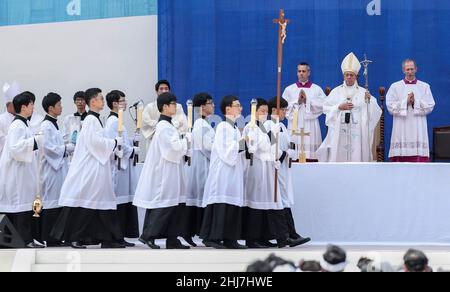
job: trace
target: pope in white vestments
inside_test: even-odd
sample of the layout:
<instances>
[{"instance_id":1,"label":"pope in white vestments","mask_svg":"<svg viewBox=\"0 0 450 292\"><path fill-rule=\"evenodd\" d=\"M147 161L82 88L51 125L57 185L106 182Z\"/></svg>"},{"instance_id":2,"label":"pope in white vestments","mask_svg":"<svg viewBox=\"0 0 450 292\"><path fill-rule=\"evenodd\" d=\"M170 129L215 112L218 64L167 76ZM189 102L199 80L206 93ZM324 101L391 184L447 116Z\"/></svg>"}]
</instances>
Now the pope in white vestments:
<instances>
[{"instance_id":1,"label":"pope in white vestments","mask_svg":"<svg viewBox=\"0 0 450 292\"><path fill-rule=\"evenodd\" d=\"M375 98L364 88L359 86L357 82L357 77L361 68L361 65L355 54L351 53L342 61L342 72L344 75L344 83L333 90L324 103L324 112L326 115L326 124L329 128L328 135L317 152L317 156L320 162L374 162L372 147L375 129L379 121L382 112Z\"/></svg>"}]
</instances>

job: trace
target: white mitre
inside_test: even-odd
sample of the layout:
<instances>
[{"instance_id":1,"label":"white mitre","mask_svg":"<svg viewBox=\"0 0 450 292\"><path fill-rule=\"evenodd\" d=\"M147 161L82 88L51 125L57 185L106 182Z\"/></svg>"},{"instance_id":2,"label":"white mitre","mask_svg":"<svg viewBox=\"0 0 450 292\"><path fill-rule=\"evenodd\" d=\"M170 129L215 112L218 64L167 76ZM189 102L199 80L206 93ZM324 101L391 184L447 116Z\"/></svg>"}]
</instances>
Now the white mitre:
<instances>
[{"instance_id":1,"label":"white mitre","mask_svg":"<svg viewBox=\"0 0 450 292\"><path fill-rule=\"evenodd\" d=\"M353 52L352 52L346 56L343 61L341 67L343 75L344 74L348 72L351 72L355 74L356 75L358 75L361 68L361 66L360 62Z\"/></svg>"},{"instance_id":2,"label":"white mitre","mask_svg":"<svg viewBox=\"0 0 450 292\"><path fill-rule=\"evenodd\" d=\"M3 91L5 99L5 103L8 103L13 101L14 97L16 97L20 92L20 88L17 82L15 82L11 85L10 85L7 83L5 83L3 87Z\"/></svg>"}]
</instances>

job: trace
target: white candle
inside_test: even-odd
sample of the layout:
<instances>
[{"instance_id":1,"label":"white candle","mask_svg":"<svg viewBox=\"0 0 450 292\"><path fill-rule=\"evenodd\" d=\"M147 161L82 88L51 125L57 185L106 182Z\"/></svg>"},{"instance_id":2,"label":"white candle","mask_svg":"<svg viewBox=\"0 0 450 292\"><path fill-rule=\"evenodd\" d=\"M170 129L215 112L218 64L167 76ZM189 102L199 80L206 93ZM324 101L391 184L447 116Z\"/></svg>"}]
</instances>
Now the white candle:
<instances>
[{"instance_id":1,"label":"white candle","mask_svg":"<svg viewBox=\"0 0 450 292\"><path fill-rule=\"evenodd\" d=\"M142 128L143 116L144 107L142 103L140 103L137 111L137 129L141 129Z\"/></svg>"},{"instance_id":2,"label":"white candle","mask_svg":"<svg viewBox=\"0 0 450 292\"><path fill-rule=\"evenodd\" d=\"M192 100L188 100L187 102L188 114L188 128L190 131L193 127L193 104Z\"/></svg>"},{"instance_id":3,"label":"white candle","mask_svg":"<svg viewBox=\"0 0 450 292\"><path fill-rule=\"evenodd\" d=\"M251 102L251 127L254 128L256 127L256 122L257 116L256 118L257 112L257 100L255 99L254 98Z\"/></svg>"},{"instance_id":4,"label":"white candle","mask_svg":"<svg viewBox=\"0 0 450 292\"><path fill-rule=\"evenodd\" d=\"M120 136L123 132L123 125L124 117L124 113L123 109L119 109L118 116L118 131Z\"/></svg>"}]
</instances>

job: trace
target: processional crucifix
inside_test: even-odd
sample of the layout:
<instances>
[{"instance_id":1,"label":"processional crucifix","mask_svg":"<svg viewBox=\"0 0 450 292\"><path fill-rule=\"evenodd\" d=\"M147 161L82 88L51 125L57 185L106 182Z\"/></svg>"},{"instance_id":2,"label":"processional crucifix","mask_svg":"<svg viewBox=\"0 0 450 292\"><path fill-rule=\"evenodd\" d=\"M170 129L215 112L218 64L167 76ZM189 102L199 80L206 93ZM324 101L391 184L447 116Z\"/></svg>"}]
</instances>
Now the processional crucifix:
<instances>
[{"instance_id":1,"label":"processional crucifix","mask_svg":"<svg viewBox=\"0 0 450 292\"><path fill-rule=\"evenodd\" d=\"M278 33L278 66L277 95L277 111L278 117L280 116L281 100L281 76L282 70L283 50L283 46L287 36L287 29L286 31L287 26L290 21L287 19L285 17L284 9L280 9L280 14L278 19L274 19L273 22L279 26ZM278 202L278 170L275 170L274 187L274 202ZM276 137L276 150L275 158L277 162L279 159L279 132ZM277 119L279 123L279 118L277 118Z\"/></svg>"}]
</instances>

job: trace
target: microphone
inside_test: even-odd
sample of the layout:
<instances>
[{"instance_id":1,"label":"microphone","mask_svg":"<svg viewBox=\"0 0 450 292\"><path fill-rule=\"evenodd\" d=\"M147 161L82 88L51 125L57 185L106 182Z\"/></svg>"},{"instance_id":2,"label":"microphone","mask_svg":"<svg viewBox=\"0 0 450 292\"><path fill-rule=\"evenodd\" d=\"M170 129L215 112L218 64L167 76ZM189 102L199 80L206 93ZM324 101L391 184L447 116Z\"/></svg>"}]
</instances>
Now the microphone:
<instances>
[{"instance_id":1,"label":"microphone","mask_svg":"<svg viewBox=\"0 0 450 292\"><path fill-rule=\"evenodd\" d=\"M141 101L140 99L139 101L135 103L131 106L129 107L130 109L133 108L137 108L138 105L140 105L138 104L142 102L143 103L142 99Z\"/></svg>"}]
</instances>

